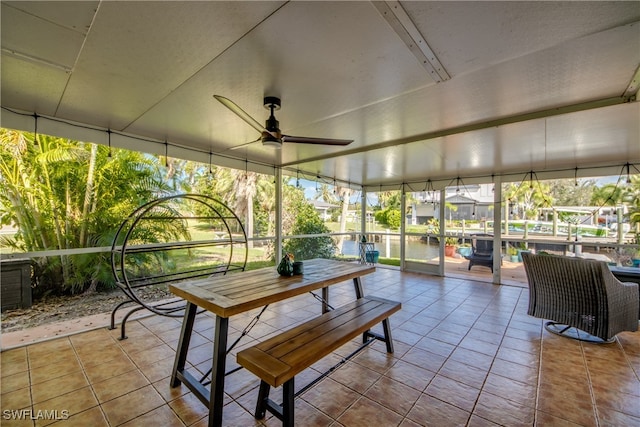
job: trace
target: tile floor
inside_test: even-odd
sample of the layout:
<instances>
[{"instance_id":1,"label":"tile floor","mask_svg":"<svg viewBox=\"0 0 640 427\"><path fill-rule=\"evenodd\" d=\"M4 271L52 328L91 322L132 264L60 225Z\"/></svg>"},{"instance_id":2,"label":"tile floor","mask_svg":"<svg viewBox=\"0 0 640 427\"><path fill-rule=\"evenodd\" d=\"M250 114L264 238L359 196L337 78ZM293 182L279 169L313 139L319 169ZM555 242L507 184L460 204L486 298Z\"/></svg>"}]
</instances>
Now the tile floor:
<instances>
[{"instance_id":1,"label":"tile floor","mask_svg":"<svg viewBox=\"0 0 640 427\"><path fill-rule=\"evenodd\" d=\"M391 317L395 354L386 355L384 344L378 341L296 399L296 420L298 426L495 426L640 426L640 332L619 334L615 343L608 345L585 344L548 334L539 320L526 315L528 292L525 288L493 285L456 278L444 278L381 269L364 279L365 293L402 301L403 309ZM1 426L207 426L207 409L185 387L169 388L169 379L180 328L180 320L154 316L128 323L128 340L118 341L118 332L103 328L1 352ZM272 416L258 422L252 415L257 393L258 380L243 369L227 377L224 424L231 426L278 426L280 422ZM271 306L234 352L260 338L319 313L319 303L309 295ZM211 364L213 317L202 314L197 318L189 359L192 373L205 372ZM296 377L296 387L302 387L357 346L355 341ZM331 287L331 303L336 305L354 298L351 282ZM250 316L238 316L231 319L232 342L250 320ZM236 366L232 355L227 365Z\"/></svg>"}]
</instances>

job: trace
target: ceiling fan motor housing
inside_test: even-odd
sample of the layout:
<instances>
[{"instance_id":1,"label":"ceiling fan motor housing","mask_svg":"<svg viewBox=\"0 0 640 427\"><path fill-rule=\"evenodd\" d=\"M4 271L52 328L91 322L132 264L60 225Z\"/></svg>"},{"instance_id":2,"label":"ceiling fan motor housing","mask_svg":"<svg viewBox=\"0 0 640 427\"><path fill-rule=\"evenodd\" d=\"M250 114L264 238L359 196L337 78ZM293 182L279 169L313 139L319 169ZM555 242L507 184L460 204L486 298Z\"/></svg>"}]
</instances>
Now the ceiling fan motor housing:
<instances>
[{"instance_id":1,"label":"ceiling fan motor housing","mask_svg":"<svg viewBox=\"0 0 640 427\"><path fill-rule=\"evenodd\" d=\"M266 96L268 97L264 97L263 103L265 109L270 110L272 107L274 111L280 110L281 106L281 102L280 98L271 96Z\"/></svg>"}]
</instances>

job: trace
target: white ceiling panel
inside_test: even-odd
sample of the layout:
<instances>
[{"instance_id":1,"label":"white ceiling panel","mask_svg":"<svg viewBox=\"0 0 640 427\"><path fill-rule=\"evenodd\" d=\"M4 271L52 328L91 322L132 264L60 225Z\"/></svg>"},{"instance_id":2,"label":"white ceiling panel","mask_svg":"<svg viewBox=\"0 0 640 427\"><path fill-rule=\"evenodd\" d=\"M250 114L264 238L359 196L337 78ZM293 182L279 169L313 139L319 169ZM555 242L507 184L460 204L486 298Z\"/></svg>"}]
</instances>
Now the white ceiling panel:
<instances>
[{"instance_id":1,"label":"white ceiling panel","mask_svg":"<svg viewBox=\"0 0 640 427\"><path fill-rule=\"evenodd\" d=\"M79 4L73 9L68 1L59 4L60 11L65 11L71 16L68 20L61 19L59 14L55 12L54 3L49 4L25 2L2 2L2 44L3 54L9 53L36 62L49 63L51 66L71 70L81 49L85 34L91 23L97 2Z\"/></svg>"},{"instance_id":2,"label":"white ceiling panel","mask_svg":"<svg viewBox=\"0 0 640 427\"><path fill-rule=\"evenodd\" d=\"M83 34L87 34L100 1L2 1L3 6L7 6L24 12L29 15L36 17L43 22L48 22L67 29ZM21 19L18 23L25 23ZM39 31L34 33L40 33Z\"/></svg>"},{"instance_id":3,"label":"white ceiling panel","mask_svg":"<svg viewBox=\"0 0 640 427\"><path fill-rule=\"evenodd\" d=\"M149 1L7 2L2 0L2 62L1 79L2 125L33 130L14 111L47 116L50 120L69 120L88 127L117 130L129 135L113 139L133 148L137 137L150 140L139 146L163 153L165 140L171 154L207 162L212 152L214 163L235 164L262 171L279 167L374 188L430 179L441 182L457 178L563 170L640 162L640 118L632 81L640 81L640 2L527 2L390 2L387 11L401 6L407 13L406 34L383 18L384 6L364 1L295 1L291 2L217 1L197 2ZM255 130L213 98L214 93L230 98L261 124L267 117L263 96L282 97L282 109L275 113L284 134L355 140L349 147L285 144L279 151L256 143L231 150L260 137ZM437 84L415 55L407 34L412 34L428 45L451 78ZM60 123L61 136L78 134L78 127L66 132ZM87 138L95 138L95 131L86 132Z\"/></svg>"},{"instance_id":4,"label":"white ceiling panel","mask_svg":"<svg viewBox=\"0 0 640 427\"><path fill-rule=\"evenodd\" d=\"M584 111L455 134L447 136L328 159L309 162L288 166L305 171L312 175L349 177L345 180L354 182L361 173L371 182L387 185L464 177L486 177L507 173L566 169L565 174L576 167L597 167L607 165L621 158L640 159L640 106L635 102L594 110ZM612 124L612 128L607 128L604 123ZM359 165L356 170L351 165Z\"/></svg>"},{"instance_id":5,"label":"white ceiling panel","mask_svg":"<svg viewBox=\"0 0 640 427\"><path fill-rule=\"evenodd\" d=\"M108 110L112 113L99 124L116 129L123 130L166 96L178 88L195 73L215 58L277 8L282 3L260 2L253 4L241 2L169 2L150 3L143 2L102 2L68 87L62 99L59 114L64 117L78 117L83 121L98 116L100 111Z\"/></svg>"},{"instance_id":6,"label":"white ceiling panel","mask_svg":"<svg viewBox=\"0 0 640 427\"><path fill-rule=\"evenodd\" d=\"M2 60L1 74L2 78L1 97L3 105L10 105L16 109L33 112L42 115L54 116L61 96L64 92L68 77L66 72L43 64L3 55Z\"/></svg>"},{"instance_id":7,"label":"white ceiling panel","mask_svg":"<svg viewBox=\"0 0 640 427\"><path fill-rule=\"evenodd\" d=\"M453 2L411 2L400 2L449 73L455 76L552 47L571 40L637 21L639 5L635 1L619 2L589 2L577 1L531 2L524 1L500 2L457 1Z\"/></svg>"}]
</instances>

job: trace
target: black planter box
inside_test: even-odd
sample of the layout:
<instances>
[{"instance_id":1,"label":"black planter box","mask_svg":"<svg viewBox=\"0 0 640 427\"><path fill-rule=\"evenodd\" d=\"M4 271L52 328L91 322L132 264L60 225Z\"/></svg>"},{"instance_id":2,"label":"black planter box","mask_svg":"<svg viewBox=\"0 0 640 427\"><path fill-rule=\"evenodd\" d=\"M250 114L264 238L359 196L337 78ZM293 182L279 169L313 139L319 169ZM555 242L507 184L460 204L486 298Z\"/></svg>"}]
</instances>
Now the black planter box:
<instances>
[{"instance_id":1,"label":"black planter box","mask_svg":"<svg viewBox=\"0 0 640 427\"><path fill-rule=\"evenodd\" d=\"M0 261L0 294L1 312L9 309L24 308L28 308L32 305L31 282L31 267L29 259L5 259Z\"/></svg>"}]
</instances>

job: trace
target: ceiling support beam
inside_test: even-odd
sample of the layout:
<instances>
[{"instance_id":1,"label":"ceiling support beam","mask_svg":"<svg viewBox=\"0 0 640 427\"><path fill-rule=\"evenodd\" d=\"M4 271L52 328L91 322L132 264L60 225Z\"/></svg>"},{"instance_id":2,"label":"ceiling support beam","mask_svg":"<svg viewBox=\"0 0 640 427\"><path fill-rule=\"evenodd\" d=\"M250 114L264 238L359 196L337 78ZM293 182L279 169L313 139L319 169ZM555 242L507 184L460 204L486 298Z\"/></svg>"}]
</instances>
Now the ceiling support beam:
<instances>
[{"instance_id":1,"label":"ceiling support beam","mask_svg":"<svg viewBox=\"0 0 640 427\"><path fill-rule=\"evenodd\" d=\"M362 153L384 148L391 147L458 134L521 122L588 110L617 105L629 102L627 98L623 97L613 97L598 100L543 110L509 116L487 121L468 124L432 132L429 132L391 140L380 143L357 148L304 159L298 162L293 162L282 164L281 167L295 166L299 164Z\"/></svg>"},{"instance_id":2,"label":"ceiling support beam","mask_svg":"<svg viewBox=\"0 0 640 427\"><path fill-rule=\"evenodd\" d=\"M640 64L634 74L623 96L625 98L629 101L636 101L638 93L640 89Z\"/></svg>"},{"instance_id":3,"label":"ceiling support beam","mask_svg":"<svg viewBox=\"0 0 640 427\"><path fill-rule=\"evenodd\" d=\"M428 71L431 78L437 83L451 79L443 66L427 43L427 42L404 9L401 6L399 1L372 1L373 4L381 15L389 24L418 60L423 67Z\"/></svg>"}]
</instances>

